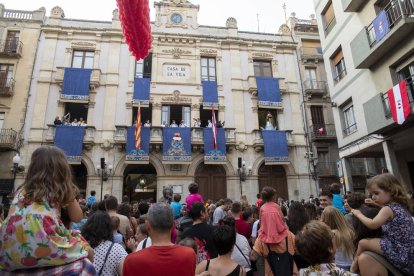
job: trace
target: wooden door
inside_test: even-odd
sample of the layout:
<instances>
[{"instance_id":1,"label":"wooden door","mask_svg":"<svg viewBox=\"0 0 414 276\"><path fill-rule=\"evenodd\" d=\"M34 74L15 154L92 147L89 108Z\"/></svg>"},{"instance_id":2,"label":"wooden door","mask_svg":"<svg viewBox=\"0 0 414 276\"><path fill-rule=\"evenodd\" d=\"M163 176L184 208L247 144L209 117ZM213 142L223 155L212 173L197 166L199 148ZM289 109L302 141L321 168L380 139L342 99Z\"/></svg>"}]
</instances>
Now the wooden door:
<instances>
[{"instance_id":1,"label":"wooden door","mask_svg":"<svg viewBox=\"0 0 414 276\"><path fill-rule=\"evenodd\" d=\"M196 171L195 180L199 187L199 192L202 196L205 201L210 199L214 201L227 197L226 179L226 175L225 171L223 167L219 165L210 165L200 164Z\"/></svg>"},{"instance_id":2,"label":"wooden door","mask_svg":"<svg viewBox=\"0 0 414 276\"><path fill-rule=\"evenodd\" d=\"M267 166L263 164L259 169L258 177L259 187L259 191L260 193L264 186L268 186L272 187L276 189L276 196L281 197L285 200L289 198L288 195L287 179L286 174L282 166Z\"/></svg>"}]
</instances>

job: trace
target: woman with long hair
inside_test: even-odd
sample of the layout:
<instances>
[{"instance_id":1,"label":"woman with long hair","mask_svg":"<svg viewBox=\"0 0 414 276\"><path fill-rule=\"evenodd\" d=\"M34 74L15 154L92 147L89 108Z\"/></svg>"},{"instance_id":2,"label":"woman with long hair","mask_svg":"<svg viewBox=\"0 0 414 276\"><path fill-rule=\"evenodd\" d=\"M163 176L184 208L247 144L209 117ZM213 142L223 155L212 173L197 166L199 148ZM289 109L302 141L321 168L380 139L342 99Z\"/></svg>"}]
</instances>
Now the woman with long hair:
<instances>
[{"instance_id":1,"label":"woman with long hair","mask_svg":"<svg viewBox=\"0 0 414 276\"><path fill-rule=\"evenodd\" d=\"M301 203L297 202L293 202L290 206L287 217L288 218L287 223L289 229L292 233L296 235L298 231L300 231L303 227L303 226L309 222L309 218L306 212L304 207Z\"/></svg>"},{"instance_id":2,"label":"woman with long hair","mask_svg":"<svg viewBox=\"0 0 414 276\"><path fill-rule=\"evenodd\" d=\"M355 247L353 243L354 237L354 233L348 222L345 219L344 215L336 208L332 206L327 206L324 210L321 216L321 221L331 228L335 235L334 239L336 248L335 259L335 265L347 271L349 271L352 263L353 255Z\"/></svg>"}]
</instances>

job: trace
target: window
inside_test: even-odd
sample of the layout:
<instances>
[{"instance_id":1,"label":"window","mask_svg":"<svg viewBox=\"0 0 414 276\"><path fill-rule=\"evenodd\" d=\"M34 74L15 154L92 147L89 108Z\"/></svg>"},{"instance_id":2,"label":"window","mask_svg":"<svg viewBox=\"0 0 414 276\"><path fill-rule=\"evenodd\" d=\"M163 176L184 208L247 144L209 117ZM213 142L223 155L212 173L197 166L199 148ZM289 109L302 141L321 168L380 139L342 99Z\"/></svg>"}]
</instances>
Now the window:
<instances>
[{"instance_id":1,"label":"window","mask_svg":"<svg viewBox=\"0 0 414 276\"><path fill-rule=\"evenodd\" d=\"M143 126L148 119L152 124L152 106L150 103L149 107L142 107L141 105L141 122ZM133 112L132 117L132 124L133 126L136 122L137 117L138 107L133 107L132 112Z\"/></svg>"},{"instance_id":2,"label":"window","mask_svg":"<svg viewBox=\"0 0 414 276\"><path fill-rule=\"evenodd\" d=\"M152 64L152 53L150 53L147 57L145 57L143 61L142 59L137 61L136 60L135 73L135 78L151 78Z\"/></svg>"},{"instance_id":3,"label":"window","mask_svg":"<svg viewBox=\"0 0 414 276\"><path fill-rule=\"evenodd\" d=\"M263 109L259 108L258 111L258 115L259 125L260 129L264 129L271 130L272 128L274 129L278 129L277 118L277 114L276 110L272 109ZM270 115L267 114L271 113L270 114Z\"/></svg>"},{"instance_id":4,"label":"window","mask_svg":"<svg viewBox=\"0 0 414 276\"><path fill-rule=\"evenodd\" d=\"M80 122L82 120L87 123L88 109L88 104L82 103L76 103L66 102L65 105L65 109L64 116L61 117L63 117L68 115L70 122L72 122L76 119L77 122Z\"/></svg>"},{"instance_id":5,"label":"window","mask_svg":"<svg viewBox=\"0 0 414 276\"><path fill-rule=\"evenodd\" d=\"M162 106L162 112L161 121L162 125L171 125L174 121L178 126L182 120L183 120L187 127L191 127L191 110L190 106L172 105L170 106Z\"/></svg>"},{"instance_id":6,"label":"window","mask_svg":"<svg viewBox=\"0 0 414 276\"><path fill-rule=\"evenodd\" d=\"M313 125L320 125L320 127L319 128L324 126L325 124L323 111L323 107L321 106L311 106L310 108L311 112L311 116Z\"/></svg>"},{"instance_id":7,"label":"window","mask_svg":"<svg viewBox=\"0 0 414 276\"><path fill-rule=\"evenodd\" d=\"M14 65L4 64L0 64L0 88L10 88L13 82L13 75Z\"/></svg>"},{"instance_id":8,"label":"window","mask_svg":"<svg viewBox=\"0 0 414 276\"><path fill-rule=\"evenodd\" d=\"M5 114L4 112L0 112L0 129L2 129L4 124Z\"/></svg>"},{"instance_id":9,"label":"window","mask_svg":"<svg viewBox=\"0 0 414 276\"><path fill-rule=\"evenodd\" d=\"M342 107L342 111L344 127L344 131L345 135L349 135L357 131L357 126L354 113L354 109L352 101Z\"/></svg>"},{"instance_id":10,"label":"window","mask_svg":"<svg viewBox=\"0 0 414 276\"><path fill-rule=\"evenodd\" d=\"M212 121L212 111L208 109L204 109L202 105L200 107L200 115L201 127L206 127L208 124L208 120ZM218 114L218 110L215 109L215 114L216 122L220 121L219 120Z\"/></svg>"},{"instance_id":11,"label":"window","mask_svg":"<svg viewBox=\"0 0 414 276\"><path fill-rule=\"evenodd\" d=\"M412 106L414 103L414 60L410 63L405 65L399 66L401 67L396 69L397 73L398 81L406 80L407 82L407 89L409 100Z\"/></svg>"},{"instance_id":12,"label":"window","mask_svg":"<svg viewBox=\"0 0 414 276\"><path fill-rule=\"evenodd\" d=\"M332 65L334 66L334 70L333 75L334 73L334 78L335 82L339 82L342 79L347 75L345 63L343 53L341 48L331 57Z\"/></svg>"},{"instance_id":13,"label":"window","mask_svg":"<svg viewBox=\"0 0 414 276\"><path fill-rule=\"evenodd\" d=\"M273 77L272 72L271 62L269 61L254 61L254 73L256 77Z\"/></svg>"},{"instance_id":14,"label":"window","mask_svg":"<svg viewBox=\"0 0 414 276\"><path fill-rule=\"evenodd\" d=\"M6 40L4 52L9 52L16 53L18 49L18 45L19 41L20 33L19 31L8 31Z\"/></svg>"},{"instance_id":15,"label":"window","mask_svg":"<svg viewBox=\"0 0 414 276\"><path fill-rule=\"evenodd\" d=\"M202 81L216 81L216 62L215 58L211 57L202 57L201 60L201 77Z\"/></svg>"},{"instance_id":16,"label":"window","mask_svg":"<svg viewBox=\"0 0 414 276\"><path fill-rule=\"evenodd\" d=\"M330 1L325 8L321 15L324 27L325 35L328 35L329 33L333 28L336 24L336 20L334 11L332 1Z\"/></svg>"},{"instance_id":17,"label":"window","mask_svg":"<svg viewBox=\"0 0 414 276\"><path fill-rule=\"evenodd\" d=\"M94 58L94 52L86 51L77 51L75 50L73 54L72 67L73 68L78 68L91 69L93 68Z\"/></svg>"},{"instance_id":18,"label":"window","mask_svg":"<svg viewBox=\"0 0 414 276\"><path fill-rule=\"evenodd\" d=\"M305 67L305 76L306 80L305 83L306 89L318 89L318 84L316 74L316 68Z\"/></svg>"}]
</instances>

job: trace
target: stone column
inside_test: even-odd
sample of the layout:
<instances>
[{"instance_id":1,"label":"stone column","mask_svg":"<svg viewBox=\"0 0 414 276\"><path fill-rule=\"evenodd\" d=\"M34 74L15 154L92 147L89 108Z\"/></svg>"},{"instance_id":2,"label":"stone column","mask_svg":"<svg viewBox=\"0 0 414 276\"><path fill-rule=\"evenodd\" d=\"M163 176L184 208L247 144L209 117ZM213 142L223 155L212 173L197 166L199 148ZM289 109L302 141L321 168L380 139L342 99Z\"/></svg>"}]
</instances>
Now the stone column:
<instances>
[{"instance_id":1,"label":"stone column","mask_svg":"<svg viewBox=\"0 0 414 276\"><path fill-rule=\"evenodd\" d=\"M387 168L389 172L390 173L394 175L395 177L400 178L400 173L398 168L398 164L392 141L384 141L382 144Z\"/></svg>"},{"instance_id":2,"label":"stone column","mask_svg":"<svg viewBox=\"0 0 414 276\"><path fill-rule=\"evenodd\" d=\"M162 105L159 103L154 103L152 106L152 125L155 126L161 126L161 111Z\"/></svg>"},{"instance_id":3,"label":"stone column","mask_svg":"<svg viewBox=\"0 0 414 276\"><path fill-rule=\"evenodd\" d=\"M350 158L341 158L342 166L345 185L347 191L353 191L354 186L353 188L352 173L352 168L350 162Z\"/></svg>"}]
</instances>

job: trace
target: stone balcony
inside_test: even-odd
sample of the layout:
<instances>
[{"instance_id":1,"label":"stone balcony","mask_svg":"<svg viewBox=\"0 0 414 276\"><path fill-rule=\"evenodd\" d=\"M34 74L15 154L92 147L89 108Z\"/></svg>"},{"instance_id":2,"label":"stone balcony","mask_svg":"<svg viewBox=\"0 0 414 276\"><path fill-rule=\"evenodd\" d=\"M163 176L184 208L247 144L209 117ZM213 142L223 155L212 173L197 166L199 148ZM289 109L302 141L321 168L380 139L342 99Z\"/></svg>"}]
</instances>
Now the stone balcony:
<instances>
[{"instance_id":1,"label":"stone balcony","mask_svg":"<svg viewBox=\"0 0 414 276\"><path fill-rule=\"evenodd\" d=\"M247 79L248 86L248 90L252 95L257 96L258 90L257 92L257 87L256 76L249 76ZM279 78L279 84L280 92L283 93L287 91L288 90L288 86L286 83L284 78Z\"/></svg>"},{"instance_id":2,"label":"stone balcony","mask_svg":"<svg viewBox=\"0 0 414 276\"><path fill-rule=\"evenodd\" d=\"M90 87L93 89L100 86L101 84L100 77L101 79L101 70L99 69L92 69L92 71L90 83ZM64 78L64 67L57 67L56 70L55 78L55 82L60 85L62 85Z\"/></svg>"},{"instance_id":3,"label":"stone balcony","mask_svg":"<svg viewBox=\"0 0 414 276\"><path fill-rule=\"evenodd\" d=\"M95 138L96 128L93 126L86 126L85 129L85 133L83 143L85 148L89 150L95 143ZM44 135L44 141L47 142L54 142L56 126L52 124L48 124L47 127L48 127Z\"/></svg>"},{"instance_id":4,"label":"stone balcony","mask_svg":"<svg viewBox=\"0 0 414 276\"><path fill-rule=\"evenodd\" d=\"M258 152L263 151L264 147L264 144L261 130L259 129L255 129L257 130L253 130L252 134L253 138L253 147L257 153ZM292 130L284 130L286 133L286 137L288 145L289 146L293 146L295 145L294 136L292 133Z\"/></svg>"},{"instance_id":5,"label":"stone balcony","mask_svg":"<svg viewBox=\"0 0 414 276\"><path fill-rule=\"evenodd\" d=\"M0 97L9 97L14 96L15 90L15 80L12 78L8 78L2 77L4 78L0 78Z\"/></svg>"},{"instance_id":6,"label":"stone balcony","mask_svg":"<svg viewBox=\"0 0 414 276\"><path fill-rule=\"evenodd\" d=\"M23 43L17 38L14 38L10 39L0 40L0 57L9 58L21 58L22 54L23 47Z\"/></svg>"},{"instance_id":7,"label":"stone balcony","mask_svg":"<svg viewBox=\"0 0 414 276\"><path fill-rule=\"evenodd\" d=\"M18 139L18 135L16 131L12 129L0 129L0 151L5 151L14 150L16 147Z\"/></svg>"}]
</instances>

